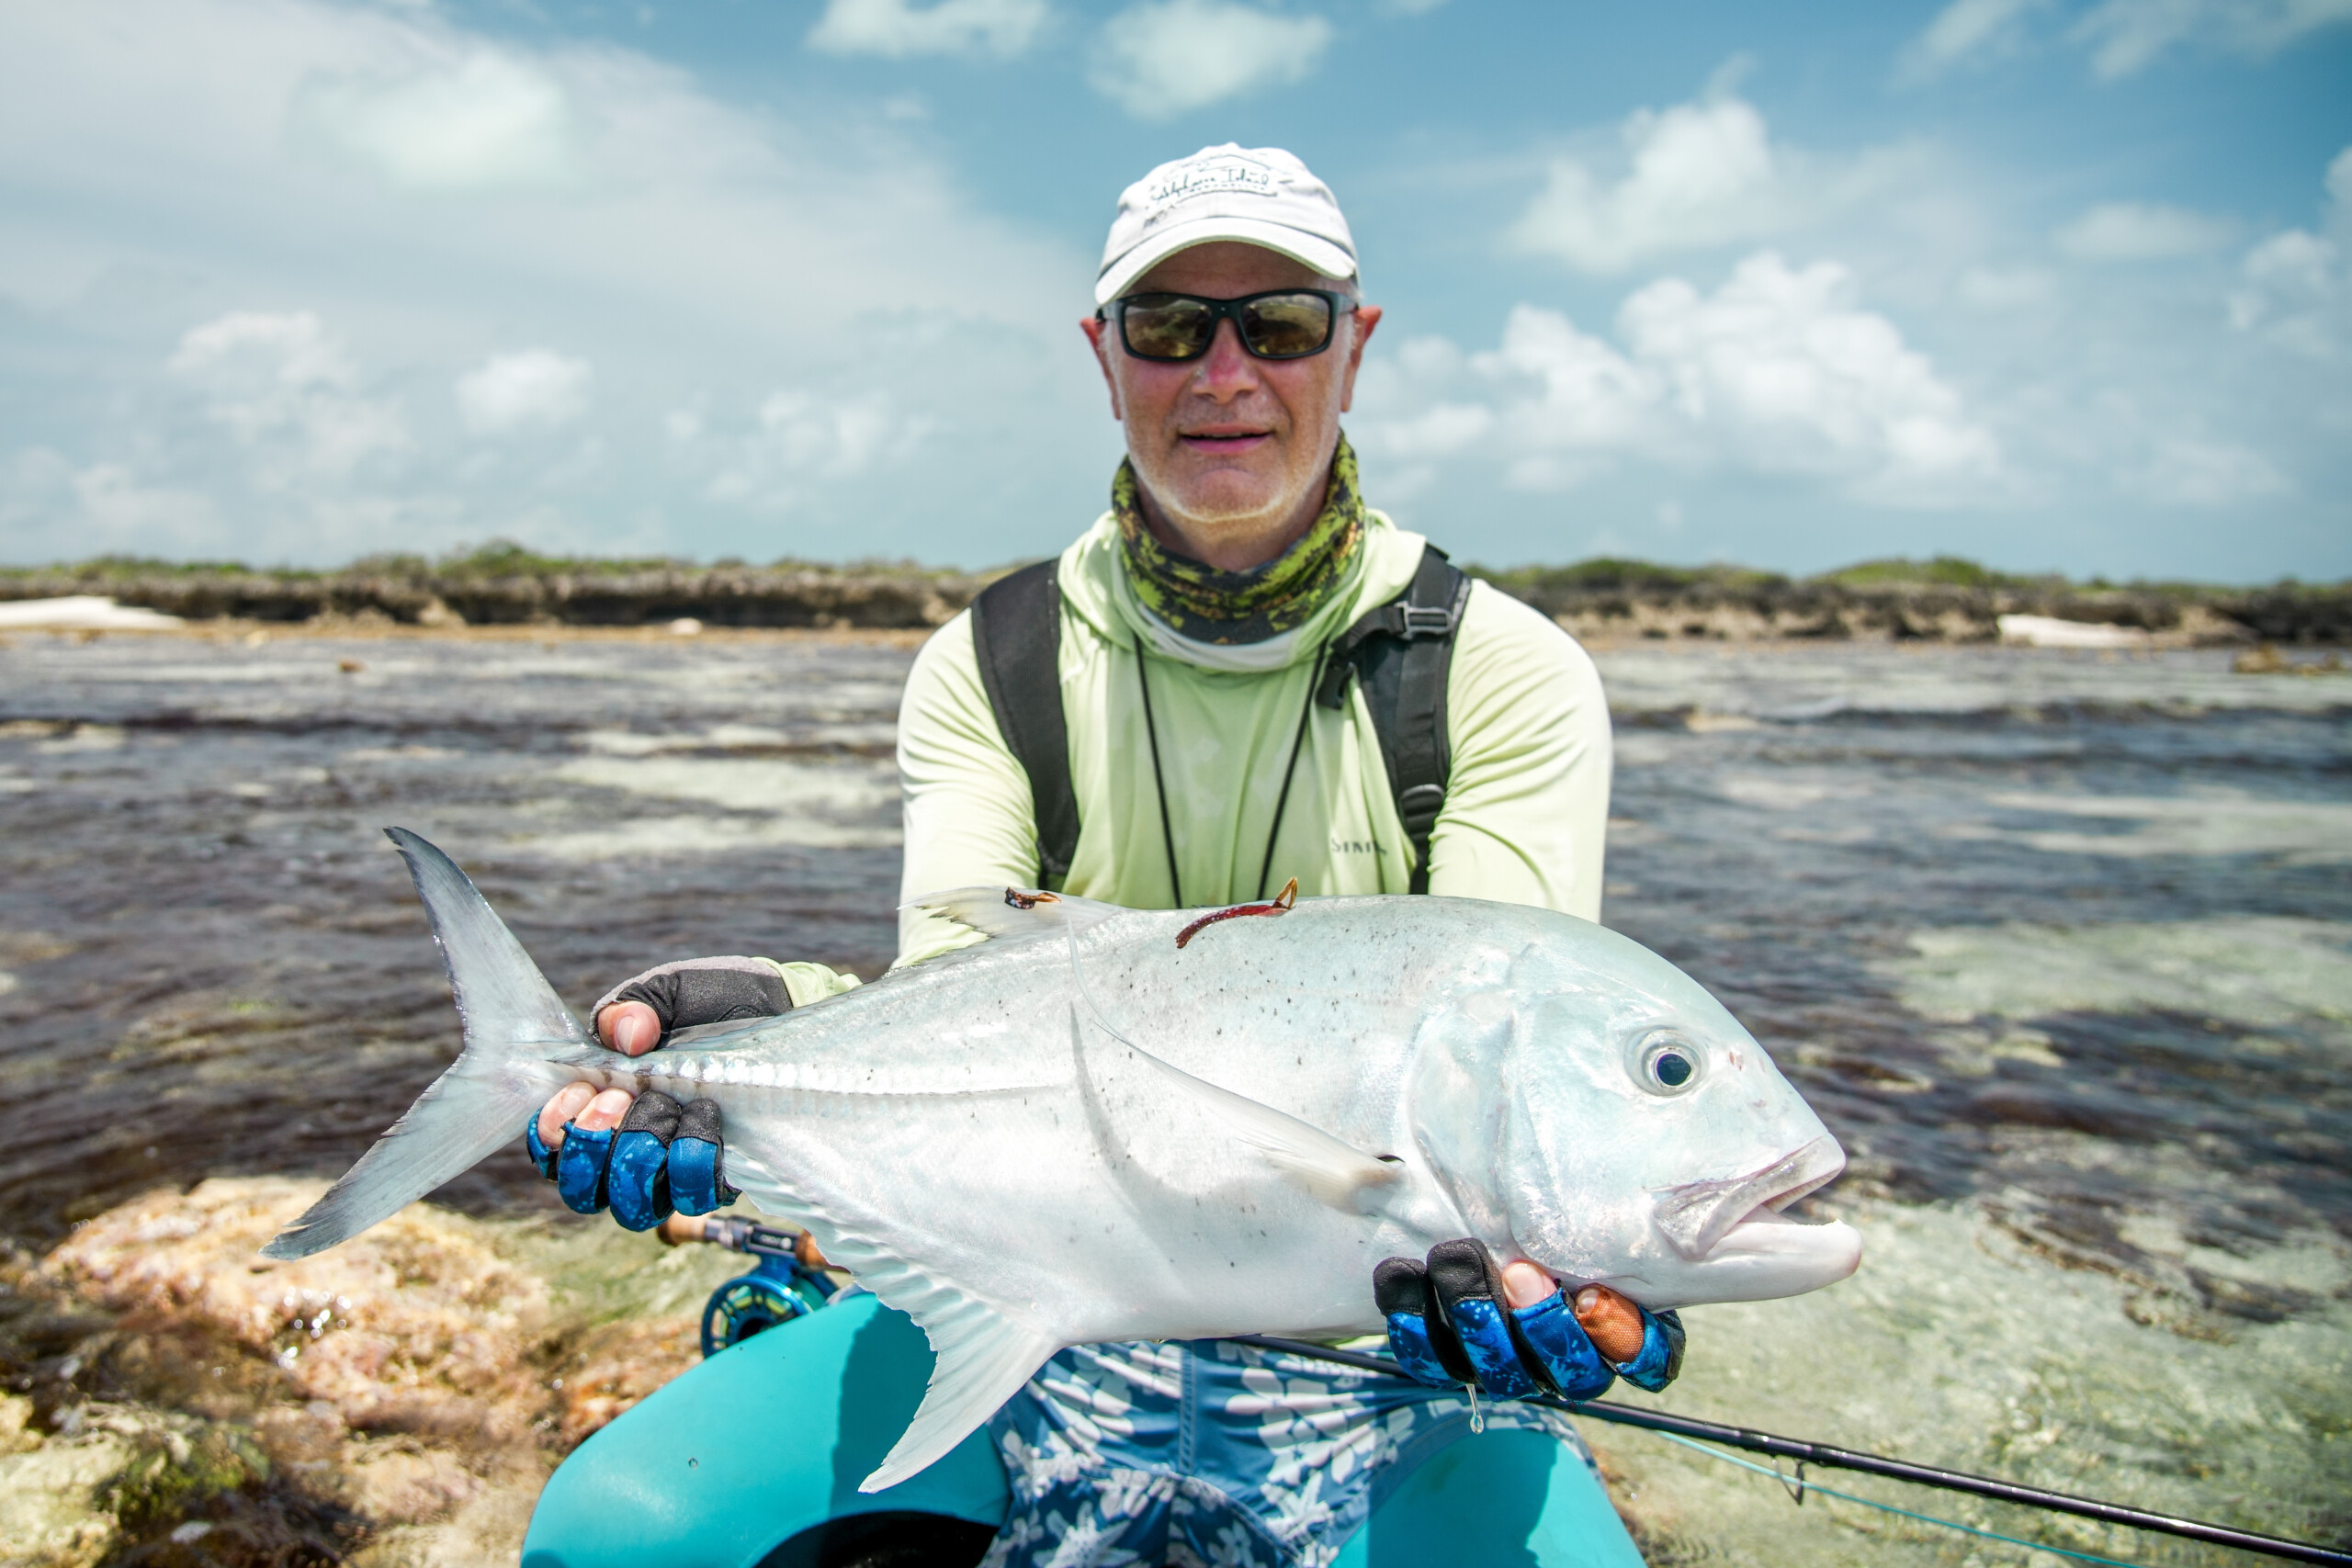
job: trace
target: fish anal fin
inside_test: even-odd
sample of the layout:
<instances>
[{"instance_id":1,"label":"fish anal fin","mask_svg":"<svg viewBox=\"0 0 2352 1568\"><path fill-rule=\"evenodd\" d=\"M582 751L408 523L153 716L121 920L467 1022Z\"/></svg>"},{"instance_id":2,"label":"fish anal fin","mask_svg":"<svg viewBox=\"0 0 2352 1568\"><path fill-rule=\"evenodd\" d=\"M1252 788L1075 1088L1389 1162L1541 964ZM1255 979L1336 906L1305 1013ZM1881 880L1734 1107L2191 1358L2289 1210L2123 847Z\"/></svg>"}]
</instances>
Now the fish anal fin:
<instances>
[{"instance_id":1,"label":"fish anal fin","mask_svg":"<svg viewBox=\"0 0 2352 1568\"><path fill-rule=\"evenodd\" d=\"M1058 934L1070 928L1082 931L1125 911L1123 907L1069 895L989 885L944 890L918 897L901 907L943 917L995 941L1026 940Z\"/></svg>"},{"instance_id":2,"label":"fish anal fin","mask_svg":"<svg viewBox=\"0 0 2352 1568\"><path fill-rule=\"evenodd\" d=\"M874 1494L913 1476L944 1456L989 1418L1063 1346L1057 1338L1034 1326L1022 1325L982 1303L966 1297L945 1310L912 1314L931 1341L937 1359L922 1402L905 1432L876 1469L860 1484L860 1493Z\"/></svg>"}]
</instances>

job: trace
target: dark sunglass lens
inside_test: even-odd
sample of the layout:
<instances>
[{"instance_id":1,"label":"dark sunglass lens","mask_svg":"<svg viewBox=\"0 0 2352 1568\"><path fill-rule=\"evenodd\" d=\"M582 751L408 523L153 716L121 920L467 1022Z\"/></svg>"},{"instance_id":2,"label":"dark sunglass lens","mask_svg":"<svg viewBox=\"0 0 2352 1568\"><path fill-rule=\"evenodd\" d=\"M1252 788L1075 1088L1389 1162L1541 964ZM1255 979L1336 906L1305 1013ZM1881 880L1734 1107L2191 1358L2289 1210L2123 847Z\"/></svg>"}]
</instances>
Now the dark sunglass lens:
<instances>
[{"instance_id":1,"label":"dark sunglass lens","mask_svg":"<svg viewBox=\"0 0 2352 1568\"><path fill-rule=\"evenodd\" d=\"M1332 306L1319 294L1300 293L1268 296L1250 301L1242 310L1244 340L1254 354L1272 358L1295 357L1314 354L1328 344L1332 326Z\"/></svg>"},{"instance_id":2,"label":"dark sunglass lens","mask_svg":"<svg viewBox=\"0 0 2352 1568\"><path fill-rule=\"evenodd\" d=\"M1195 357L1206 349L1212 338L1216 319L1212 310L1199 301L1180 297L1146 295L1132 297L1122 302L1122 321L1125 343L1131 352L1148 358L1177 360Z\"/></svg>"}]
</instances>

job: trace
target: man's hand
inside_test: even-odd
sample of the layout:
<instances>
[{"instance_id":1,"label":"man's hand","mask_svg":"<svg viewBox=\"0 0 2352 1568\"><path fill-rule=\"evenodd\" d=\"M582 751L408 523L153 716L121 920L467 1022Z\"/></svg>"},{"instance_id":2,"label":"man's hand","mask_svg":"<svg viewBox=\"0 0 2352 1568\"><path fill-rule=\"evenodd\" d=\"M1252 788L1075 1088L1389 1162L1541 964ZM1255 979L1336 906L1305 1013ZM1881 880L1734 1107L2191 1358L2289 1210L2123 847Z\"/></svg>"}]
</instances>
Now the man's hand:
<instances>
[{"instance_id":1,"label":"man's hand","mask_svg":"<svg viewBox=\"0 0 2352 1568\"><path fill-rule=\"evenodd\" d=\"M1551 1392L1574 1401L1596 1397L1619 1375L1655 1393L1679 1371L1682 1329L1674 1313L1651 1314L1617 1292L1595 1285L1577 1291L1573 1304L1549 1273L1523 1260L1498 1269L1483 1243L1466 1237L1431 1247L1425 1263L1403 1258L1385 1259L1374 1272L1374 1292L1400 1368L1434 1387L1472 1385L1496 1397L1513 1398Z\"/></svg>"},{"instance_id":2,"label":"man's hand","mask_svg":"<svg viewBox=\"0 0 2352 1568\"><path fill-rule=\"evenodd\" d=\"M731 1201L736 1191L724 1181L721 1119L716 1103L704 1098L682 1105L669 1096L573 1084L558 1092L526 1125L526 1146L542 1173L554 1180L566 1205L585 1213L610 1206L620 1224L633 1230L650 1228L674 1211L699 1214ZM617 986L597 1003L593 1021L605 1045L634 1058L660 1046L674 1031L707 1023L753 1020L787 1011L792 1003L780 974L761 959L722 956L660 965Z\"/></svg>"}]
</instances>

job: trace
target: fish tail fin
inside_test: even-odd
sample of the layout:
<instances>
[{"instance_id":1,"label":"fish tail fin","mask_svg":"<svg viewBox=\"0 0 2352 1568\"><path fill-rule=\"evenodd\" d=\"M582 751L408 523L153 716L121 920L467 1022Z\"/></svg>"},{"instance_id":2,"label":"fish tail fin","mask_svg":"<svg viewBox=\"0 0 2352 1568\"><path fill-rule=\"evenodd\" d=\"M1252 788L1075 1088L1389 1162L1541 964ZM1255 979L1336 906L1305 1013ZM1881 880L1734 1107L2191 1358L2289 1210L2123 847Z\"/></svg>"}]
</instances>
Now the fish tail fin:
<instances>
[{"instance_id":1,"label":"fish tail fin","mask_svg":"<svg viewBox=\"0 0 2352 1568\"><path fill-rule=\"evenodd\" d=\"M521 945L459 868L442 852L414 833L397 828L385 829L406 861L440 945L465 1034L462 1053L334 1187L263 1249L266 1256L285 1260L304 1258L347 1239L435 1189L514 1138L527 1114L571 1076L546 1062L548 1048L593 1044Z\"/></svg>"}]
</instances>

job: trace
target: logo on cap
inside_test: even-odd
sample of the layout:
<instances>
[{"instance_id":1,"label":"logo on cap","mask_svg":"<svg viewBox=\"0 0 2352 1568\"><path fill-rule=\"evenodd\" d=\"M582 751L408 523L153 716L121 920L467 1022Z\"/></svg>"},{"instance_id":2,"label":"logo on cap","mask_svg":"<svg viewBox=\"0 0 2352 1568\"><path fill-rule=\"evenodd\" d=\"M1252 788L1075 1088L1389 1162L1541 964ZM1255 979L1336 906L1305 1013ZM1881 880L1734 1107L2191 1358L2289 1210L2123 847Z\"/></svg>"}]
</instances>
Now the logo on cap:
<instances>
[{"instance_id":1,"label":"logo on cap","mask_svg":"<svg viewBox=\"0 0 2352 1568\"><path fill-rule=\"evenodd\" d=\"M1277 194L1275 173L1265 164L1245 160L1229 160L1213 164L1173 166L1145 191L1148 206L1142 220L1147 226L1159 221L1170 208L1201 196L1231 192L1272 197Z\"/></svg>"}]
</instances>

